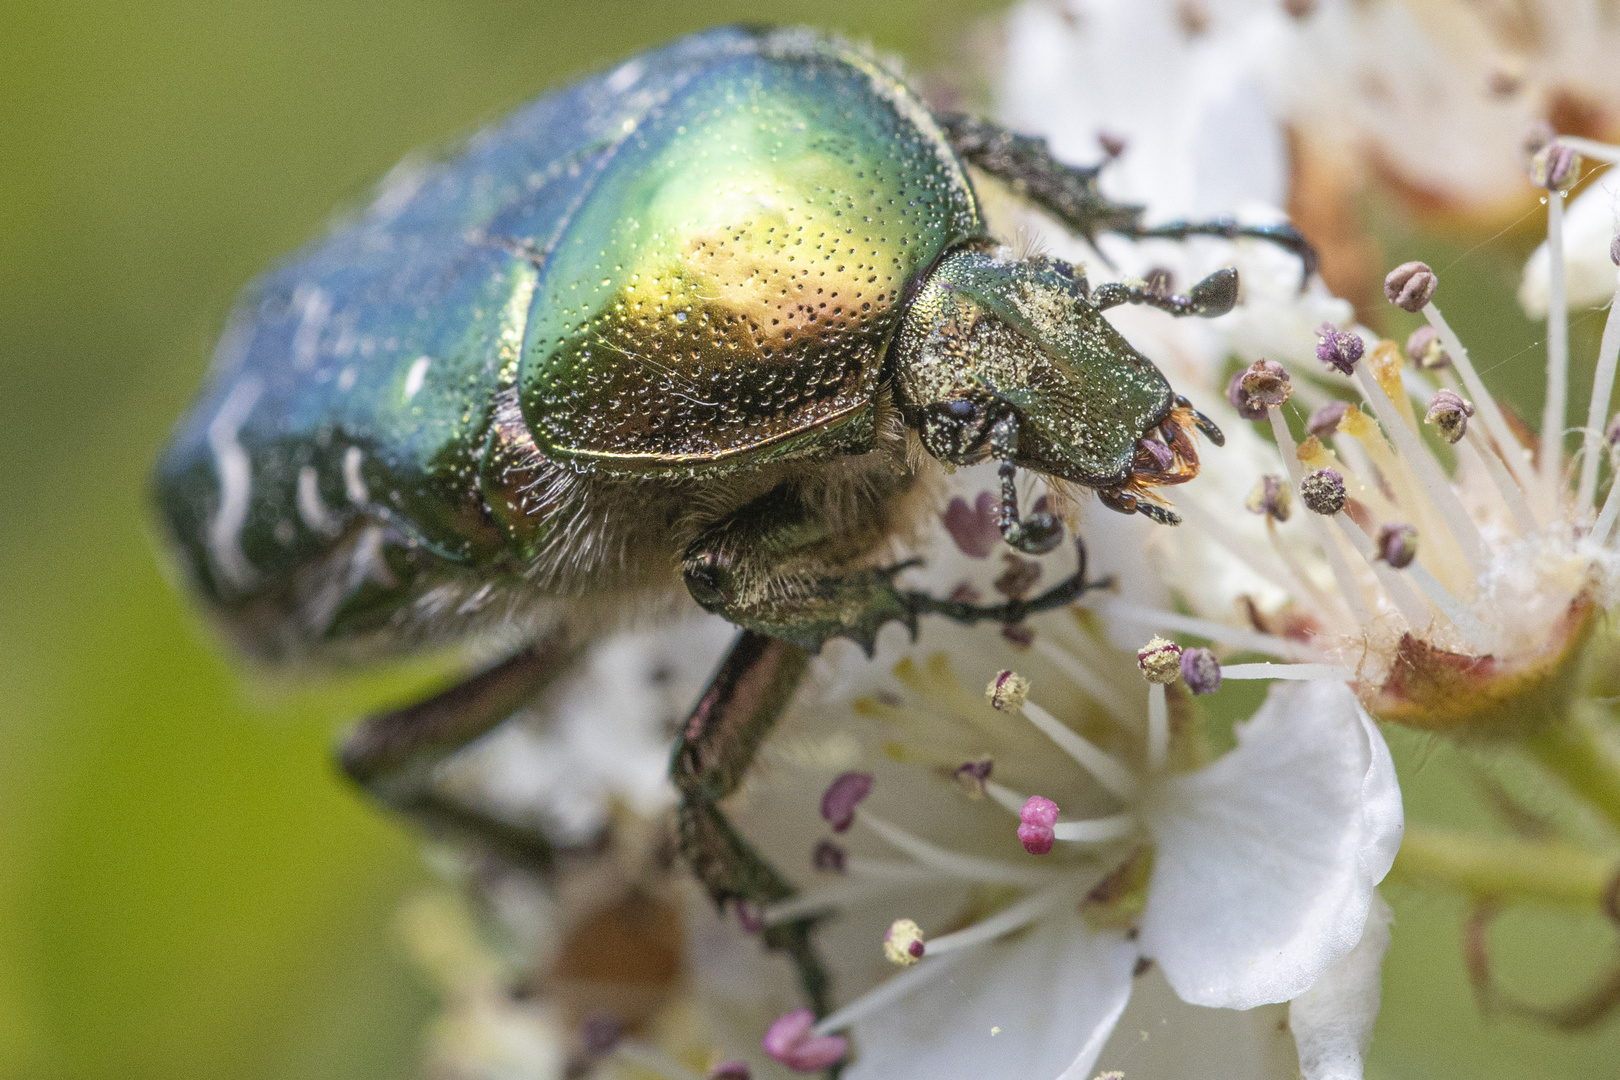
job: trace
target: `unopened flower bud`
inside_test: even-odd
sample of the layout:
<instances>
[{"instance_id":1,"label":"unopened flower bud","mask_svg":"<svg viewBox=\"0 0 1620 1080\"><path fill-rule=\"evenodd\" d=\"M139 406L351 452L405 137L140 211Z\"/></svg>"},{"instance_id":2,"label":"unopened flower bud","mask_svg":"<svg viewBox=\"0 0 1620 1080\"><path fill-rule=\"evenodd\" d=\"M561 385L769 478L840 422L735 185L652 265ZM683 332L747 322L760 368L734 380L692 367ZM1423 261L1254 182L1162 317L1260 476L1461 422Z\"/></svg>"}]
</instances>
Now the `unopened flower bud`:
<instances>
[{"instance_id":1,"label":"unopened flower bud","mask_svg":"<svg viewBox=\"0 0 1620 1080\"><path fill-rule=\"evenodd\" d=\"M1209 648L1197 647L1183 650L1180 660L1180 675L1192 694L1199 695L1214 693L1221 686L1221 666L1213 652Z\"/></svg>"},{"instance_id":2,"label":"unopened flower bud","mask_svg":"<svg viewBox=\"0 0 1620 1080\"><path fill-rule=\"evenodd\" d=\"M1279 522L1287 521L1292 513L1292 494L1283 477L1268 475L1260 478L1247 497L1245 503L1246 508L1252 513L1264 515Z\"/></svg>"},{"instance_id":3,"label":"unopened flower bud","mask_svg":"<svg viewBox=\"0 0 1620 1080\"><path fill-rule=\"evenodd\" d=\"M1306 474L1301 480L1300 489L1301 500L1309 510L1319 514L1330 516L1339 512L1343 507L1347 497L1346 489L1342 475L1333 469L1318 469Z\"/></svg>"},{"instance_id":4,"label":"unopened flower bud","mask_svg":"<svg viewBox=\"0 0 1620 1080\"><path fill-rule=\"evenodd\" d=\"M1241 385L1248 369L1243 369L1233 374L1227 388L1227 397L1229 402L1244 420L1266 420L1267 410L1263 404L1253 401Z\"/></svg>"},{"instance_id":5,"label":"unopened flower bud","mask_svg":"<svg viewBox=\"0 0 1620 1080\"><path fill-rule=\"evenodd\" d=\"M993 770L993 759L986 758L963 763L955 770L954 777L970 799L982 799L985 794L985 784Z\"/></svg>"},{"instance_id":6,"label":"unopened flower bud","mask_svg":"<svg viewBox=\"0 0 1620 1080\"><path fill-rule=\"evenodd\" d=\"M1279 364L1273 361L1262 359L1253 364L1242 373L1240 383L1243 392L1254 405L1269 407L1281 406L1288 400L1292 392L1287 371Z\"/></svg>"},{"instance_id":7,"label":"unopened flower bud","mask_svg":"<svg viewBox=\"0 0 1620 1080\"><path fill-rule=\"evenodd\" d=\"M873 785L872 774L852 771L841 774L827 788L821 801L821 815L831 826L834 832L844 832L851 826L857 805L868 796Z\"/></svg>"},{"instance_id":8,"label":"unopened flower bud","mask_svg":"<svg viewBox=\"0 0 1620 1080\"><path fill-rule=\"evenodd\" d=\"M924 956L926 948L923 934L917 923L911 919L901 918L892 923L884 937L883 946L884 955L890 962L902 966L911 966Z\"/></svg>"},{"instance_id":9,"label":"unopened flower bud","mask_svg":"<svg viewBox=\"0 0 1620 1080\"><path fill-rule=\"evenodd\" d=\"M1433 370L1447 367L1452 363L1449 354L1445 351L1438 334L1432 326L1425 325L1417 329L1408 337L1405 347L1407 358L1420 369Z\"/></svg>"},{"instance_id":10,"label":"unopened flower bud","mask_svg":"<svg viewBox=\"0 0 1620 1080\"><path fill-rule=\"evenodd\" d=\"M1450 389L1441 389L1436 394L1425 416L1425 421L1435 426L1446 443L1454 444L1460 441L1465 435L1469 418L1474 415L1475 406Z\"/></svg>"},{"instance_id":11,"label":"unopened flower bud","mask_svg":"<svg viewBox=\"0 0 1620 1080\"><path fill-rule=\"evenodd\" d=\"M1050 852L1055 840L1055 826L1059 811L1055 802L1042 796L1030 796L1020 811L1020 824L1017 830L1018 837L1027 852L1042 856Z\"/></svg>"},{"instance_id":12,"label":"unopened flower bud","mask_svg":"<svg viewBox=\"0 0 1620 1080\"><path fill-rule=\"evenodd\" d=\"M1384 293L1388 302L1409 312L1419 312L1429 303L1438 285L1437 275L1427 264L1420 261L1409 261L1398 266L1388 273L1384 281Z\"/></svg>"},{"instance_id":13,"label":"unopened flower bud","mask_svg":"<svg viewBox=\"0 0 1620 1080\"><path fill-rule=\"evenodd\" d=\"M739 1060L733 1060L720 1063L711 1068L707 1074L707 1080L751 1080L750 1068L746 1062Z\"/></svg>"},{"instance_id":14,"label":"unopened flower bud","mask_svg":"<svg viewBox=\"0 0 1620 1080\"><path fill-rule=\"evenodd\" d=\"M1010 670L1001 670L987 685L985 693L986 699L991 706L999 711L1008 712L1015 712L1022 708L1028 696L1030 688L1029 680Z\"/></svg>"},{"instance_id":15,"label":"unopened flower bud","mask_svg":"<svg viewBox=\"0 0 1620 1080\"><path fill-rule=\"evenodd\" d=\"M812 852L812 866L819 871L843 874L847 869L847 854L841 846L830 839L822 838L815 845Z\"/></svg>"},{"instance_id":16,"label":"unopened flower bud","mask_svg":"<svg viewBox=\"0 0 1620 1080\"><path fill-rule=\"evenodd\" d=\"M1364 343L1358 335L1352 332L1339 330L1330 323L1324 322L1317 330L1320 339L1315 351L1318 358L1326 365L1348 376L1352 374L1356 363L1360 361L1365 350Z\"/></svg>"},{"instance_id":17,"label":"unopened flower bud","mask_svg":"<svg viewBox=\"0 0 1620 1080\"><path fill-rule=\"evenodd\" d=\"M1174 682L1180 677L1180 661L1182 653L1180 646L1164 638L1155 636L1137 652L1138 665L1145 679L1150 683L1167 684Z\"/></svg>"},{"instance_id":18,"label":"unopened flower bud","mask_svg":"<svg viewBox=\"0 0 1620 1080\"><path fill-rule=\"evenodd\" d=\"M1540 148L1532 157L1529 168L1531 181L1535 186L1550 190L1560 190L1579 175L1580 158L1571 147L1554 142Z\"/></svg>"},{"instance_id":19,"label":"unopened flower bud","mask_svg":"<svg viewBox=\"0 0 1620 1080\"><path fill-rule=\"evenodd\" d=\"M809 1008L800 1008L782 1016L771 1024L762 1040L762 1047L766 1054L778 1063L798 1072L817 1072L841 1061L848 1053L848 1043L843 1037L832 1035L814 1035L815 1015Z\"/></svg>"},{"instance_id":20,"label":"unopened flower bud","mask_svg":"<svg viewBox=\"0 0 1620 1080\"><path fill-rule=\"evenodd\" d=\"M1312 413L1306 423L1306 429L1309 434L1325 440L1336 433L1340 420L1344 417L1349 405L1341 401L1334 401L1319 408Z\"/></svg>"},{"instance_id":21,"label":"unopened flower bud","mask_svg":"<svg viewBox=\"0 0 1620 1080\"><path fill-rule=\"evenodd\" d=\"M1376 541L1378 556L1395 569L1402 569L1411 564L1417 553L1418 532L1413 526L1401 523L1383 525L1380 529Z\"/></svg>"}]
</instances>

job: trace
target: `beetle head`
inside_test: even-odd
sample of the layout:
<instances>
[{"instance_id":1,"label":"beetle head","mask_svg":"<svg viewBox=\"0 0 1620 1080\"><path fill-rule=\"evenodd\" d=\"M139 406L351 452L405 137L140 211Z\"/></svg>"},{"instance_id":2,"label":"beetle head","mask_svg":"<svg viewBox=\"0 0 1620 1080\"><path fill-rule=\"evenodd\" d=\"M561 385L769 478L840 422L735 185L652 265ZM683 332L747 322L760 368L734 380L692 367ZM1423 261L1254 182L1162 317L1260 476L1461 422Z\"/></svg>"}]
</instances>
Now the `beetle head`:
<instances>
[{"instance_id":1,"label":"beetle head","mask_svg":"<svg viewBox=\"0 0 1620 1080\"><path fill-rule=\"evenodd\" d=\"M986 252L962 251L943 258L921 285L907 311L894 353L897 394L906 418L930 454L948 463L965 464L992 458L1094 488L1116 490L1129 486L1139 471L1139 442L1170 418L1177 402L1162 373L1129 345L1088 298L1085 281L1070 265L1054 260L1006 261Z\"/></svg>"}]
</instances>

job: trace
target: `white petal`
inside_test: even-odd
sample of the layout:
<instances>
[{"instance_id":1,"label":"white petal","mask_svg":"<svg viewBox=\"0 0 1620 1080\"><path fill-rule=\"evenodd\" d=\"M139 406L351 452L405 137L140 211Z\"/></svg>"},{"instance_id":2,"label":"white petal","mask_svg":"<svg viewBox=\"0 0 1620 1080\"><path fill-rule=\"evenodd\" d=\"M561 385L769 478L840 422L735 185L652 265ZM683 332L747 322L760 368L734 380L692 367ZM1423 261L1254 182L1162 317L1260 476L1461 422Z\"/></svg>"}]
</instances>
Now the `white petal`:
<instances>
[{"instance_id":1,"label":"white petal","mask_svg":"<svg viewBox=\"0 0 1620 1080\"><path fill-rule=\"evenodd\" d=\"M1047 919L1018 939L980 948L959 960L948 974L852 1029L859 1056L846 1074L848 1080L980 1080L985 1077L1014 1077L1025 1080L1085 1079L1129 998L1137 948L1117 933L1092 934L1077 913L1066 912Z\"/></svg>"},{"instance_id":2,"label":"white petal","mask_svg":"<svg viewBox=\"0 0 1620 1080\"><path fill-rule=\"evenodd\" d=\"M1261 710L1238 730L1238 748L1207 768L1165 781L1146 804L1146 815L1158 847L1141 928L1143 953L1158 960L1175 991L1192 1004L1244 1009L1297 997L1360 940L1375 883L1386 873L1403 825L1398 792L1383 741L1344 684L1319 682L1275 686Z\"/></svg>"},{"instance_id":3,"label":"white petal","mask_svg":"<svg viewBox=\"0 0 1620 1080\"><path fill-rule=\"evenodd\" d=\"M1363 1080L1363 1062L1380 1005L1380 978L1383 959L1389 944L1392 913L1387 903L1375 893L1361 940L1349 954L1328 968L1310 989L1290 1003L1289 1023L1298 1050L1300 1070L1306 1080Z\"/></svg>"}]
</instances>

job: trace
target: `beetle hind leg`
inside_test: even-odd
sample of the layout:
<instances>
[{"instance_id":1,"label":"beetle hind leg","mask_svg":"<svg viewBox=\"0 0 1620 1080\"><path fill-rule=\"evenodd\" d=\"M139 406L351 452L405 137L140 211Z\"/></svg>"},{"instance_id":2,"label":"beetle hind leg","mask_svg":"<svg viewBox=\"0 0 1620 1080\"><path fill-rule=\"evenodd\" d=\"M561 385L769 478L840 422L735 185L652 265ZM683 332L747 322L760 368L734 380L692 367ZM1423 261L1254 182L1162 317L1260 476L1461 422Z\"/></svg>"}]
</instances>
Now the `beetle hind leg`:
<instances>
[{"instance_id":1,"label":"beetle hind leg","mask_svg":"<svg viewBox=\"0 0 1620 1080\"><path fill-rule=\"evenodd\" d=\"M579 651L567 643L565 631L557 630L541 641L419 703L365 719L349 734L337 752L340 769L383 804L421 823L430 833L452 836L520 867L542 874L551 870L552 850L549 841L537 830L517 827L478 809L454 801L437 790L434 783L438 765L521 710L570 667Z\"/></svg>"},{"instance_id":2,"label":"beetle hind leg","mask_svg":"<svg viewBox=\"0 0 1620 1080\"><path fill-rule=\"evenodd\" d=\"M678 821L681 851L693 872L718 907L734 902L757 914L762 907L791 897L795 890L732 825L719 804L740 785L758 749L790 701L809 661L808 650L783 640L746 630L740 632L681 730L671 760L671 777L679 794ZM830 1006L828 975L811 941L814 918L804 918L761 928L765 946L786 953L797 969L802 990L817 1016L825 1015Z\"/></svg>"}]
</instances>

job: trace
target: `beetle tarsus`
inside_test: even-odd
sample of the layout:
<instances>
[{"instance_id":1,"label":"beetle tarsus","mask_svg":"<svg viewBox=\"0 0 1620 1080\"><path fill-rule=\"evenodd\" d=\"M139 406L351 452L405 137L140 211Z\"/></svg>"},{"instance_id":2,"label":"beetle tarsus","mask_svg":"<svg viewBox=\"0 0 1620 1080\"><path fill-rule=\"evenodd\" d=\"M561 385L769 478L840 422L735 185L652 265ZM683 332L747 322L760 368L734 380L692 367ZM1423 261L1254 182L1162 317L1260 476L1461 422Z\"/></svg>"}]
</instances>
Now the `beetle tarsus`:
<instances>
[{"instance_id":1,"label":"beetle tarsus","mask_svg":"<svg viewBox=\"0 0 1620 1080\"><path fill-rule=\"evenodd\" d=\"M1308 284L1309 278L1319 270L1319 258L1311 244L1292 224L1244 225L1231 218L1218 218L1207 222L1174 221L1158 226L1144 227L1139 224L1114 230L1133 239L1161 239L1183 240L1190 236L1212 236L1228 239L1248 238L1269 242L1297 256L1301 261L1301 291Z\"/></svg>"},{"instance_id":2,"label":"beetle tarsus","mask_svg":"<svg viewBox=\"0 0 1620 1080\"><path fill-rule=\"evenodd\" d=\"M1238 291L1238 275L1236 269L1224 268L1209 275L1194 286L1189 295L1183 296L1162 291L1150 285L1142 286L1111 282L1098 285L1090 293L1095 306L1102 310L1128 303L1152 307L1176 316L1218 317L1230 311L1236 303Z\"/></svg>"},{"instance_id":3,"label":"beetle tarsus","mask_svg":"<svg viewBox=\"0 0 1620 1080\"><path fill-rule=\"evenodd\" d=\"M983 622L996 622L1006 625L1018 624L1030 616L1068 606L1090 591L1112 587L1114 583L1110 575L1093 581L1087 578L1087 553L1083 539L1077 535L1075 541L1077 556L1077 568L1069 577L1041 594L1029 599L1010 599L1000 604L981 605L963 601L938 598L922 592L909 592L902 594L918 614L938 614L968 626Z\"/></svg>"},{"instance_id":4,"label":"beetle tarsus","mask_svg":"<svg viewBox=\"0 0 1620 1080\"><path fill-rule=\"evenodd\" d=\"M998 525L1005 543L1025 554L1040 555L1051 551L1062 541L1063 524L1056 516L1046 511L1038 511L1025 518L1020 517L1015 481L1016 467L1010 462L1003 462L1000 466L1001 497L998 520Z\"/></svg>"}]
</instances>

